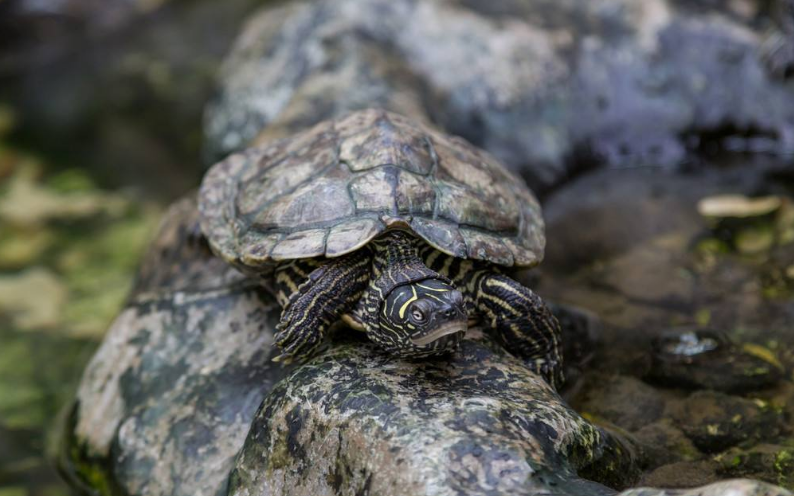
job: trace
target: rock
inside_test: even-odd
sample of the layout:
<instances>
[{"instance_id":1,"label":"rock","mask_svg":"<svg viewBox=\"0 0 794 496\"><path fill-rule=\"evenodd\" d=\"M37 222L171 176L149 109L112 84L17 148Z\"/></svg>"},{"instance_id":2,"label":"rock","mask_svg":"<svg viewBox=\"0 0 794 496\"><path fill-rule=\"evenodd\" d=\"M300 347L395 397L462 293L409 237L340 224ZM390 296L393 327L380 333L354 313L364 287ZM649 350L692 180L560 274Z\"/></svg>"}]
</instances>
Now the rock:
<instances>
[{"instance_id":1,"label":"rock","mask_svg":"<svg viewBox=\"0 0 794 496\"><path fill-rule=\"evenodd\" d=\"M709 138L734 135L730 146L782 152L794 148L794 93L789 85L768 73L759 51L762 36L756 22L765 12L742 16L732 15L721 3L654 1L638 3L617 0L595 3L570 0L559 2L504 0L496 6L461 0L416 3L405 0L347 0L272 6L250 21L225 65L218 97L205 115L209 154L217 158L250 142L267 126L283 132L373 104L413 114L418 109L446 131L458 134L487 150L525 176L536 189L556 184L570 173L571 158L594 155L611 165L674 165L682 160L688 147L708 146Z\"/></svg>"},{"instance_id":2,"label":"rock","mask_svg":"<svg viewBox=\"0 0 794 496\"><path fill-rule=\"evenodd\" d=\"M712 196L702 199L698 202L698 212L705 217L711 229L712 235L739 253L746 255L756 255L768 253L775 247L785 245L792 242L791 227L794 223L794 209L789 198L785 196L748 197L744 195L732 194Z\"/></svg>"},{"instance_id":3,"label":"rock","mask_svg":"<svg viewBox=\"0 0 794 496\"><path fill-rule=\"evenodd\" d=\"M646 425L634 432L634 437L645 453L645 461L649 469L657 468L661 465L667 465L683 461L695 461L703 457L702 455L687 437L667 419L659 421ZM665 481L662 485L669 485Z\"/></svg>"},{"instance_id":4,"label":"rock","mask_svg":"<svg viewBox=\"0 0 794 496\"><path fill-rule=\"evenodd\" d=\"M788 488L794 487L794 447L765 444L760 444L748 449L733 448L721 454L716 458L721 464L719 471L720 475L730 477L750 477L781 485Z\"/></svg>"},{"instance_id":5,"label":"rock","mask_svg":"<svg viewBox=\"0 0 794 496\"><path fill-rule=\"evenodd\" d=\"M686 489L661 490L646 488L635 489L624 492L617 496L791 496L790 492L784 489L761 482L743 479L730 480L712 483L705 486Z\"/></svg>"},{"instance_id":6,"label":"rock","mask_svg":"<svg viewBox=\"0 0 794 496\"><path fill-rule=\"evenodd\" d=\"M577 409L590 415L602 418L624 429L635 431L646 425L659 420L664 413L665 400L655 389L632 377L624 376L608 376L592 374L585 379L592 383L582 387L584 392L581 398L577 398L575 405Z\"/></svg>"},{"instance_id":7,"label":"rock","mask_svg":"<svg viewBox=\"0 0 794 496\"><path fill-rule=\"evenodd\" d=\"M708 460L701 460L699 461L688 461L678 462L662 466L643 477L642 482L643 485L653 486L662 485L673 488L682 488L691 487L713 483L720 480L716 473L717 464Z\"/></svg>"},{"instance_id":8,"label":"rock","mask_svg":"<svg viewBox=\"0 0 794 496\"><path fill-rule=\"evenodd\" d=\"M794 2L790 0L773 0L770 7L773 23L766 36L761 47L763 60L772 74L783 79L794 77Z\"/></svg>"},{"instance_id":9,"label":"rock","mask_svg":"<svg viewBox=\"0 0 794 496\"><path fill-rule=\"evenodd\" d=\"M62 441L60 465L75 485L106 491L111 484L130 494L216 494L223 486L247 434L249 444L256 444L261 437L251 425L256 407L287 370L271 364L272 331L279 313L274 301L250 280L210 254L203 239L197 235L195 204L187 199L171 209L143 265L129 305L119 315L85 373ZM392 445L400 447L407 464L429 459L438 447L400 444L412 438L407 434L436 436L442 445L457 446L449 455L458 454L459 484L524 484L526 477L537 472L538 485L565 483L602 492L604 487L572 477L575 467L616 483L632 478L634 462L627 445L589 424L563 404L543 380L530 372L517 360L496 355L481 345L473 344L457 359L445 364L429 360L417 365L385 357L363 342L337 348L335 361L315 360L269 395L270 402L291 401L279 392L297 390L302 379L309 388L332 383L329 367L361 378L337 384L342 388L311 401L341 402L339 412L328 411L334 419L352 425L354 415L365 425L384 419L396 430ZM472 455L487 456L494 471L478 482ZM300 430L301 442L331 442L330 432ZM290 440L284 451L276 451L275 461L285 463L302 448ZM399 394L384 387L371 389L367 377L400 387ZM390 459L389 440L380 439L380 453ZM415 402L402 417L395 414L399 404ZM260 417L260 422L278 422L285 417ZM375 459L368 455L357 461L370 465ZM391 397L398 404L378 410ZM357 450L342 453L353 462ZM568 462L571 469L549 470ZM443 429L438 434L427 428L431 424ZM536 433L537 439L525 439L526 433ZM320 468L321 457L310 462ZM443 413L450 408L462 414ZM387 417L369 416L380 411ZM419 396L409 401L411 390ZM428 473L426 467L413 474Z\"/></svg>"},{"instance_id":10,"label":"rock","mask_svg":"<svg viewBox=\"0 0 794 496\"><path fill-rule=\"evenodd\" d=\"M275 302L259 286L211 254L198 230L195 202L188 198L172 207L142 266L133 294L86 370L61 438L59 467L77 489L100 494L194 495L253 494L427 494L499 494L534 495L540 491L569 496L612 496L617 492L605 486L623 487L637 478L638 465L632 440L592 425L567 406L543 380L483 335L471 334L458 352L444 359L412 362L385 356L356 333L336 333L326 351L306 364L285 369L272 363L272 331L279 315ZM664 491L643 489L640 494L662 496ZM751 487L749 482L734 482L737 488ZM781 489L768 494L787 495Z\"/></svg>"},{"instance_id":11,"label":"rock","mask_svg":"<svg viewBox=\"0 0 794 496\"><path fill-rule=\"evenodd\" d=\"M264 297L257 282L248 280L211 254L197 235L197 213L193 200L185 200L171 208L158 236L145 259L130 302L114 321L101 347L87 367L63 438L60 465L78 488L90 483L96 490L107 491L111 484L128 494L217 494L223 487L256 410L267 391L283 374L283 368L271 365L272 330L278 318L278 306L268 297Z\"/></svg>"},{"instance_id":12,"label":"rock","mask_svg":"<svg viewBox=\"0 0 794 496\"><path fill-rule=\"evenodd\" d=\"M779 435L783 425L783 416L764 400L751 400L710 391L699 391L689 396L684 402L680 411L673 413L679 426L698 448L707 453L715 453L744 442L756 442Z\"/></svg>"},{"instance_id":13,"label":"rock","mask_svg":"<svg viewBox=\"0 0 794 496\"><path fill-rule=\"evenodd\" d=\"M775 218L780 211L783 204L782 198L777 196L755 197L751 198L743 195L732 194L713 196L701 199L697 204L698 211L708 222L715 236L726 242L740 253L750 255L761 253L769 250L776 243Z\"/></svg>"},{"instance_id":14,"label":"rock","mask_svg":"<svg viewBox=\"0 0 794 496\"><path fill-rule=\"evenodd\" d=\"M775 390L771 392L772 394L763 396L764 400L769 401L772 406L783 411L786 418L794 418L794 383L790 381L782 381Z\"/></svg>"},{"instance_id":15,"label":"rock","mask_svg":"<svg viewBox=\"0 0 794 496\"><path fill-rule=\"evenodd\" d=\"M552 487L558 492L573 495L587 487L583 481L573 481L573 472L580 471L620 486L631 480L636 469L627 453L628 446L596 429L570 410L540 379L493 344L464 341L461 350L448 359L410 363L388 357L361 340L335 347L295 372L271 392L255 418L230 481L230 495L272 495L286 490L295 495L328 494L394 494L483 495L491 493L532 495ZM591 495L605 491L593 484Z\"/></svg>"},{"instance_id":16,"label":"rock","mask_svg":"<svg viewBox=\"0 0 794 496\"><path fill-rule=\"evenodd\" d=\"M563 355L565 382L564 386L566 390L575 389L578 381L594 355L596 347L600 339L601 329L600 319L593 313L581 308L550 302L546 303L560 323L562 333Z\"/></svg>"},{"instance_id":17,"label":"rock","mask_svg":"<svg viewBox=\"0 0 794 496\"><path fill-rule=\"evenodd\" d=\"M791 364L784 359L785 351L794 348L794 333L789 332L794 314L791 298L794 288L781 270L794 263L794 252L789 245L777 247L767 258L737 256L715 238L707 238L719 247L704 256L698 241L703 234L703 220L696 210L697 202L704 196L729 191L750 195L754 192L777 191L778 179L764 176L768 162L752 160L747 167L728 167L693 171L687 174L653 174L645 170L600 170L581 176L546 198L544 205L548 242L541 278L531 287L548 300L555 300L586 308L597 314L604 325L597 358L589 366L601 372L648 378L652 366L650 352L653 339L669 329L706 328L724 331L743 355L746 344L752 343L775 351L780 361L790 370Z\"/></svg>"},{"instance_id":18,"label":"rock","mask_svg":"<svg viewBox=\"0 0 794 496\"><path fill-rule=\"evenodd\" d=\"M784 369L772 352L758 345L737 345L730 342L724 333L708 329L684 328L665 332L655 340L652 353L653 363L646 375L646 379L661 385L694 389L709 389L732 393L747 392L773 386L783 377Z\"/></svg>"}]
</instances>

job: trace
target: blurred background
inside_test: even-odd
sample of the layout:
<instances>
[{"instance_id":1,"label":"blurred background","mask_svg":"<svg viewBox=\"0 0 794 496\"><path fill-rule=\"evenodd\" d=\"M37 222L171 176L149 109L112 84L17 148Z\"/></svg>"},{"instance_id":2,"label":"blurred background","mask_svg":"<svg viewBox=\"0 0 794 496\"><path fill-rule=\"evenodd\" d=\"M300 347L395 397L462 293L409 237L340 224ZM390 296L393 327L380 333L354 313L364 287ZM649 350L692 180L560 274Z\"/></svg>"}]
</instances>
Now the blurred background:
<instances>
[{"instance_id":1,"label":"blurred background","mask_svg":"<svg viewBox=\"0 0 794 496\"><path fill-rule=\"evenodd\" d=\"M0 0L0 496L70 494L45 457L48 438L60 411L71 399L82 369L129 292L138 260L154 232L165 205L197 185L201 177L202 110L213 90L215 74L247 14L265 2L248 0L201 1L119 0Z\"/></svg>"},{"instance_id":2,"label":"blurred background","mask_svg":"<svg viewBox=\"0 0 794 496\"><path fill-rule=\"evenodd\" d=\"M726 275L742 274L756 285L741 290L764 296L748 312L752 338L777 347L793 312L794 260L790 257L792 216L772 228L754 226L743 242L718 237L693 249L702 222L693 205L705 195L726 192L779 195L790 210L794 140L794 10L787 0L552 1L432 2L405 15L409 1L375 2L357 12L350 2L310 2L305 10L259 0L0 0L0 496L69 495L46 457L63 408L73 396L81 371L132 286L135 268L167 204L198 186L203 170L216 159L250 141L268 139L355 107L382 105L424 119L484 147L521 174L544 199L550 199L550 247L567 246L550 255L546 290L557 298L600 310L610 306L595 293L570 294L571 283L620 292L622 305L638 305L631 322L720 323L736 329L737 316L714 295L668 300L651 310L631 297L657 285L654 279L635 276L667 258L655 248L624 258L621 246L638 245L665 231L685 230L677 245L709 269L723 267L720 254L739 251ZM607 171L567 195L560 187L596 170ZM231 60L222 62L246 25ZM716 275L706 288L726 287ZM663 262L655 276L671 273Z\"/></svg>"}]
</instances>

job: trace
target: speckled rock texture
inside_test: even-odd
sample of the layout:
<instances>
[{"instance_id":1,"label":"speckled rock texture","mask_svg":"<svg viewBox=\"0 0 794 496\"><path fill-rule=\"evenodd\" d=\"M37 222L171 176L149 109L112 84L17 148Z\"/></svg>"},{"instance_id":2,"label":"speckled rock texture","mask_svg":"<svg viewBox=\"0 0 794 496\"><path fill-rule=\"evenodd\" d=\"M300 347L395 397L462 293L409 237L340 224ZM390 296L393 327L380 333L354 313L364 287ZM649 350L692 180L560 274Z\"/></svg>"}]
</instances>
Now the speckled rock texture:
<instances>
[{"instance_id":1,"label":"speckled rock texture","mask_svg":"<svg viewBox=\"0 0 794 496\"><path fill-rule=\"evenodd\" d=\"M574 162L582 166L590 156L612 165L671 165L681 163L688 148L708 146L712 139L729 137L725 146L756 151L784 152L794 150L794 85L768 64L764 45L769 29L777 32L767 2L749 0L733 2L598 0L502 0L484 3L467 0L328 0L267 7L249 23L226 63L218 96L205 115L210 154L214 160L250 142L267 126L260 140L283 136L322 120L374 105L433 122L446 131L461 135L524 175L536 190L556 183L568 175Z\"/></svg>"},{"instance_id":2,"label":"speckled rock texture","mask_svg":"<svg viewBox=\"0 0 794 496\"><path fill-rule=\"evenodd\" d=\"M183 200L171 208L151 249L145 259L129 303L112 324L103 343L85 371L62 448L61 471L77 486L89 485L103 494L213 495L222 492L237 452L244 439L252 417L264 396L286 370L271 363L272 332L281 311L270 296L265 296L256 282L245 278L219 259L212 256L197 231L197 211L194 200Z\"/></svg>"},{"instance_id":3,"label":"speckled rock texture","mask_svg":"<svg viewBox=\"0 0 794 496\"><path fill-rule=\"evenodd\" d=\"M258 286L210 254L197 229L195 201L183 200L171 208L143 265L130 302L116 320L85 373L60 444L60 468L71 484L86 493L108 495L490 495L548 495L610 496L638 479L640 464L634 441L588 422L569 407L547 384L475 330L456 353L442 360L407 362L383 355L356 334L338 333L330 347L306 365L285 369L270 362L277 306ZM791 496L785 490L761 483L739 480L688 491L631 490L622 495L652 495Z\"/></svg>"},{"instance_id":4,"label":"speckled rock texture","mask_svg":"<svg viewBox=\"0 0 794 496\"><path fill-rule=\"evenodd\" d=\"M618 496L767 496L786 495L791 493L769 484L747 480L736 479L714 483L698 488L667 490L663 490L644 488L635 489L623 492Z\"/></svg>"},{"instance_id":5,"label":"speckled rock texture","mask_svg":"<svg viewBox=\"0 0 794 496\"><path fill-rule=\"evenodd\" d=\"M618 486L634 481L639 471L629 445L593 426L571 410L543 380L487 341L466 340L459 351L447 359L412 363L387 357L361 341L337 346L298 370L274 389L257 414L231 477L230 493L236 495L263 495L288 493L294 495L342 494L527 495L543 494L553 489L558 494L613 494L612 490L576 477L577 470Z\"/></svg>"}]
</instances>

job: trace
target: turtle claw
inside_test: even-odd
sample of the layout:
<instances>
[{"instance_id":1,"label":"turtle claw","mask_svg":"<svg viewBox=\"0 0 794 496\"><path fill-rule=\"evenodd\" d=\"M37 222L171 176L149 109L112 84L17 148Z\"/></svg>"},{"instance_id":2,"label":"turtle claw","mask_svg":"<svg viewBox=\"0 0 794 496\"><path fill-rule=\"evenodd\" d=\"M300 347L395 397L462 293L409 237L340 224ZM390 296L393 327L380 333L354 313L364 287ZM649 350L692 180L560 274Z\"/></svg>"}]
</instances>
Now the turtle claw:
<instances>
[{"instance_id":1,"label":"turtle claw","mask_svg":"<svg viewBox=\"0 0 794 496\"><path fill-rule=\"evenodd\" d=\"M302 362L311 357L317 348L319 343L315 340L305 339L300 341L291 341L288 345L277 344L282 351L282 353L272 359L273 362L280 363L287 365L291 364L297 361Z\"/></svg>"},{"instance_id":2,"label":"turtle claw","mask_svg":"<svg viewBox=\"0 0 794 496\"><path fill-rule=\"evenodd\" d=\"M289 365L293 362L293 358L290 354L283 353L271 359L273 362L280 363L285 365Z\"/></svg>"},{"instance_id":3,"label":"turtle claw","mask_svg":"<svg viewBox=\"0 0 794 496\"><path fill-rule=\"evenodd\" d=\"M277 362L288 364L297 358L308 357L311 353L318 345L322 336L322 332L315 332L305 329L297 329L293 326L289 325L285 322L281 322L276 328L277 332L274 338L275 345L283 352L273 360Z\"/></svg>"}]
</instances>

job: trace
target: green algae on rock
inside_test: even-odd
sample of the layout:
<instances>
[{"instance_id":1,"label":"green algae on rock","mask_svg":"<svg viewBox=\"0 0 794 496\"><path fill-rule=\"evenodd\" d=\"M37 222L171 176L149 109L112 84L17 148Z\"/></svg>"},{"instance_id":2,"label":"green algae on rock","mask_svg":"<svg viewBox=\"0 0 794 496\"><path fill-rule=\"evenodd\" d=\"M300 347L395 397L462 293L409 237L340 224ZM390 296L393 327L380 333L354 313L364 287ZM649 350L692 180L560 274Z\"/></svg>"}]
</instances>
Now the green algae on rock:
<instances>
[{"instance_id":1,"label":"green algae on rock","mask_svg":"<svg viewBox=\"0 0 794 496\"><path fill-rule=\"evenodd\" d=\"M230 495L279 494L289 487L289 494L399 494L476 495L499 494L534 495L553 489L561 494L610 494L609 489L576 477L577 471L619 487L631 483L639 475L632 445L590 424L570 409L545 382L489 341L464 340L461 349L450 358L414 363L388 358L364 343L340 344L297 370L270 393L253 422L231 478Z\"/></svg>"},{"instance_id":2,"label":"green algae on rock","mask_svg":"<svg viewBox=\"0 0 794 496\"><path fill-rule=\"evenodd\" d=\"M734 448L719 455L716 459L721 465L719 471L721 475L731 477L751 477L774 481L778 484L787 487L794 487L794 440L789 440L789 446L766 444L760 444L747 449Z\"/></svg>"}]
</instances>

